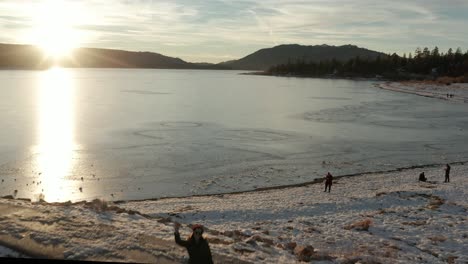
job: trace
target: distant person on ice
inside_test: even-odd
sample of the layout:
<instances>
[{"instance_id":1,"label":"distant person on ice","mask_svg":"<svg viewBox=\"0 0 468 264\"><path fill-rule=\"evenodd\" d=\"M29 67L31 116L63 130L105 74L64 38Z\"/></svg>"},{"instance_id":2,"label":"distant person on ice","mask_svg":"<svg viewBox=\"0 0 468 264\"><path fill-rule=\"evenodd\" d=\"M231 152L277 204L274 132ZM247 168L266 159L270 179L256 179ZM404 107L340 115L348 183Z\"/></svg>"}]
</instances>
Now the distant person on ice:
<instances>
[{"instance_id":1,"label":"distant person on ice","mask_svg":"<svg viewBox=\"0 0 468 264\"><path fill-rule=\"evenodd\" d=\"M333 176L329 173L331 172L328 172L325 178L325 191L323 192L326 192L328 187L328 192L332 191L331 190L332 183L333 179Z\"/></svg>"},{"instance_id":2,"label":"distant person on ice","mask_svg":"<svg viewBox=\"0 0 468 264\"><path fill-rule=\"evenodd\" d=\"M450 182L450 170L451 168L449 164L446 164L445 173L445 181L443 182Z\"/></svg>"},{"instance_id":3,"label":"distant person on ice","mask_svg":"<svg viewBox=\"0 0 468 264\"><path fill-rule=\"evenodd\" d=\"M421 172L419 176L419 181L427 182L425 181L427 181L427 177L426 179L424 172Z\"/></svg>"},{"instance_id":4,"label":"distant person on ice","mask_svg":"<svg viewBox=\"0 0 468 264\"><path fill-rule=\"evenodd\" d=\"M204 229L202 225L197 224L192 227L192 233L187 240L182 240L180 237L179 230L180 224L176 222L174 225L174 231L175 241L177 244L186 248L188 252L189 256L189 264L213 264L210 248L208 243L202 236Z\"/></svg>"}]
</instances>

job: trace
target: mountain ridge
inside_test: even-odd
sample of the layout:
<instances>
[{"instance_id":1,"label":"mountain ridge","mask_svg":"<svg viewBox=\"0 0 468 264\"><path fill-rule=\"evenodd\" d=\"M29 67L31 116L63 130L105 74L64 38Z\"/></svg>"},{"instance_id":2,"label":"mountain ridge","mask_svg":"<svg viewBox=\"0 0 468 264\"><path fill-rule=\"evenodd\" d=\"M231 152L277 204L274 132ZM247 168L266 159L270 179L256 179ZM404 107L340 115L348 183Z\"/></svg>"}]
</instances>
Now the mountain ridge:
<instances>
[{"instance_id":1,"label":"mountain ridge","mask_svg":"<svg viewBox=\"0 0 468 264\"><path fill-rule=\"evenodd\" d=\"M13 69L46 69L55 65L71 68L147 68L170 69L229 69L221 65L200 63L191 63L178 58L166 56L159 53L146 51L130 51L115 49L92 48L84 47L75 49L70 57L66 57L56 60L46 57L41 50L41 49L33 45L0 43L0 68Z\"/></svg>"},{"instance_id":2,"label":"mountain ridge","mask_svg":"<svg viewBox=\"0 0 468 264\"><path fill-rule=\"evenodd\" d=\"M251 70L262 71L276 65L302 60L307 62L336 59L337 60L346 60L359 56L363 58L373 58L386 55L380 52L374 51L349 44L340 46L334 46L325 44L319 45L314 45L284 44L268 48L263 48L236 60L227 61L215 64L209 63L194 63L185 61L179 58L166 56L159 53L146 51L130 51L115 49L93 48L84 47L73 50L73 57L54 60L50 58L46 58L38 47L32 45L16 44L5 44L0 43L0 68L17 69L45 69L55 64L65 67L74 68L148 68L171 69L210 69Z\"/></svg>"},{"instance_id":3,"label":"mountain ridge","mask_svg":"<svg viewBox=\"0 0 468 264\"><path fill-rule=\"evenodd\" d=\"M240 59L221 63L219 64L230 67L233 69L250 70L266 70L273 66L290 62L294 63L299 60L302 60L306 62L316 62L335 59L340 61L344 61L359 56L362 58L375 58L378 56L386 56L384 53L375 51L349 44L340 46L334 46L325 44L319 45L282 44L274 47L261 49Z\"/></svg>"}]
</instances>

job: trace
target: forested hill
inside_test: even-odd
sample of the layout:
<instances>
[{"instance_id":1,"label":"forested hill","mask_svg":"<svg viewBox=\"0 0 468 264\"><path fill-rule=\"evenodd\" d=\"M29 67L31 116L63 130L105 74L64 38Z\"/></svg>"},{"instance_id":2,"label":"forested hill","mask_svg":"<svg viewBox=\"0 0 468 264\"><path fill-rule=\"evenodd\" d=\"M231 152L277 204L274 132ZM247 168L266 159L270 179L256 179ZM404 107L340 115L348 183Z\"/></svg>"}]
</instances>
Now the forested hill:
<instances>
[{"instance_id":1,"label":"forested hill","mask_svg":"<svg viewBox=\"0 0 468 264\"><path fill-rule=\"evenodd\" d=\"M221 65L198 63L190 63L180 59L166 56L157 53L149 52L138 52L109 49L85 48L79 48L73 51L72 56L64 58L54 62L51 58L47 58L40 49L32 45L0 44L0 68L15 69L44 69L49 67L55 63L61 66L66 67L99 68L154 68L177 69L225 69Z\"/></svg>"},{"instance_id":2,"label":"forested hill","mask_svg":"<svg viewBox=\"0 0 468 264\"><path fill-rule=\"evenodd\" d=\"M464 54L461 48L457 48L455 52L450 48L446 53L442 52L436 47L431 51L426 47L423 49L417 48L413 56L410 52L408 58L405 54L402 57L395 54L374 58L375 59L358 57L352 58L346 61L328 60L317 62L308 62L302 61L291 63L280 64L269 68L264 74L273 75L299 76L322 77L376 77L380 76L389 79L432 79L440 77L457 77L457 82L468 82L468 49Z\"/></svg>"},{"instance_id":3,"label":"forested hill","mask_svg":"<svg viewBox=\"0 0 468 264\"><path fill-rule=\"evenodd\" d=\"M298 61L311 62L315 62L335 59L339 61L345 61L358 56L362 58L368 58L373 59L379 56L386 56L382 53L358 47L353 45L333 46L326 45L306 46L294 44L287 45L282 45L259 50L241 59L220 63L220 65L227 66L233 69L246 70L266 70L273 66L282 64L295 63Z\"/></svg>"}]
</instances>

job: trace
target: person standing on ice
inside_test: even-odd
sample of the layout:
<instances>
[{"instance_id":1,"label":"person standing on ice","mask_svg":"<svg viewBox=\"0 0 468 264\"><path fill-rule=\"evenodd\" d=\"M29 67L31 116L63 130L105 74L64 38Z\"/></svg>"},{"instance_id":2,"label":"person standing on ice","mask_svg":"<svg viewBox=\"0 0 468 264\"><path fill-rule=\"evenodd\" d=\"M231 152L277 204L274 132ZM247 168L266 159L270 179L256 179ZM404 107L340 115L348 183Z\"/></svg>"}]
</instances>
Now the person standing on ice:
<instances>
[{"instance_id":1,"label":"person standing on ice","mask_svg":"<svg viewBox=\"0 0 468 264\"><path fill-rule=\"evenodd\" d=\"M427 181L427 177L426 179L424 172L421 172L419 176L419 181L427 182L425 181Z\"/></svg>"},{"instance_id":2,"label":"person standing on ice","mask_svg":"<svg viewBox=\"0 0 468 264\"><path fill-rule=\"evenodd\" d=\"M187 240L181 240L179 230L180 224L175 221L174 227L174 231L175 241L177 244L186 248L188 252L189 256L189 264L213 264L210 248L208 242L204 239L202 235L204 231L203 226L198 224L192 226L192 233Z\"/></svg>"},{"instance_id":3,"label":"person standing on ice","mask_svg":"<svg viewBox=\"0 0 468 264\"><path fill-rule=\"evenodd\" d=\"M333 179L333 176L329 173L331 172L328 172L325 178L325 191L323 192L326 192L328 187L328 192L332 191L331 190L332 183Z\"/></svg>"},{"instance_id":4,"label":"person standing on ice","mask_svg":"<svg viewBox=\"0 0 468 264\"><path fill-rule=\"evenodd\" d=\"M443 182L450 182L450 178L449 175L450 177L450 172L451 168L449 164L446 164L445 173L445 181Z\"/></svg>"}]
</instances>

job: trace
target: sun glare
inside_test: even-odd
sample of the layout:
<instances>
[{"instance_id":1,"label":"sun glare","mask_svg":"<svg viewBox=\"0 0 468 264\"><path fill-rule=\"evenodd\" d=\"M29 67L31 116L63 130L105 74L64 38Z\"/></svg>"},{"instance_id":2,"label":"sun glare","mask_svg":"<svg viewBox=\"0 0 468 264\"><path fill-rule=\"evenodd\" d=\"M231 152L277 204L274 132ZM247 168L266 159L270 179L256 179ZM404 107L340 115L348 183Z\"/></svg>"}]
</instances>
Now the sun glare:
<instances>
[{"instance_id":1,"label":"sun glare","mask_svg":"<svg viewBox=\"0 0 468 264\"><path fill-rule=\"evenodd\" d=\"M71 199L71 194L67 192L67 183L71 182L66 180L70 175L73 165L74 132L74 85L72 79L71 73L67 70L60 68L53 68L41 73L38 86L39 118L38 130L39 132L38 144L35 150L38 154L37 161L38 169L41 173L40 178L42 190L40 192L47 201L59 201L65 199Z\"/></svg>"},{"instance_id":2,"label":"sun glare","mask_svg":"<svg viewBox=\"0 0 468 264\"><path fill-rule=\"evenodd\" d=\"M63 1L55 0L50 0L39 3L34 14L34 26L32 36L34 44L40 47L46 56L58 59L71 55L72 50L78 46L80 41L78 32L74 27L79 20L79 12L75 12L72 5Z\"/></svg>"}]
</instances>

